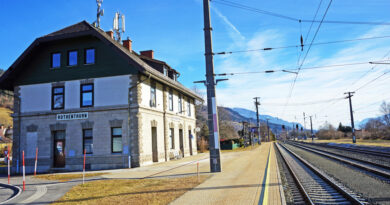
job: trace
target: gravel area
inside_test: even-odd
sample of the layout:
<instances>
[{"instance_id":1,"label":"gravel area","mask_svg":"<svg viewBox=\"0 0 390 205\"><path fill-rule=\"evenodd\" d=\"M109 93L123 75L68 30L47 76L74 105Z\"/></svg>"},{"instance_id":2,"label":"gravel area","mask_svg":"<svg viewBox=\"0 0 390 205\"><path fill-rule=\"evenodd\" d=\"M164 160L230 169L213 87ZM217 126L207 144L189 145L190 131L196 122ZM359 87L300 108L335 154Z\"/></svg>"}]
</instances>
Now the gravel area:
<instances>
[{"instance_id":1,"label":"gravel area","mask_svg":"<svg viewBox=\"0 0 390 205\"><path fill-rule=\"evenodd\" d=\"M349 151L343 150L327 147L318 146L307 144L300 144L302 145L312 147L316 149L317 149L330 152L332 153L339 154L353 158L358 159L369 161L379 164L384 164L382 165L390 166L390 158L377 156L368 155L366 154Z\"/></svg>"},{"instance_id":2,"label":"gravel area","mask_svg":"<svg viewBox=\"0 0 390 205\"><path fill-rule=\"evenodd\" d=\"M275 146L275 151L277 159L277 161L278 165L283 188L286 201L286 204L294 204L293 197L291 190L289 186L286 177L286 173L284 172L288 171L285 164L282 159L279 152Z\"/></svg>"},{"instance_id":3,"label":"gravel area","mask_svg":"<svg viewBox=\"0 0 390 205\"><path fill-rule=\"evenodd\" d=\"M337 180L356 193L368 199L370 203L375 204L390 204L390 184L385 183L352 168L335 161L331 160L309 152L299 148L297 148L287 144L283 144L294 152L299 155L303 158L307 160L315 166L324 171L329 175Z\"/></svg>"}]
</instances>

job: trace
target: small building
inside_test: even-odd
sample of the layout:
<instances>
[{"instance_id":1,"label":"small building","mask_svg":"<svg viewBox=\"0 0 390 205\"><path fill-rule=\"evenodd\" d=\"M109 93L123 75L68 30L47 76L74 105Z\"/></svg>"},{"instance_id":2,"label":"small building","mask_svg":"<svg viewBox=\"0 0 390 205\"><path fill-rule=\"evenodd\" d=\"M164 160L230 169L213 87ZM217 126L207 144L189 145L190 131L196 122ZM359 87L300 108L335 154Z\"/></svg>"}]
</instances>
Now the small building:
<instances>
[{"instance_id":1,"label":"small building","mask_svg":"<svg viewBox=\"0 0 390 205\"><path fill-rule=\"evenodd\" d=\"M131 168L154 163L168 161L179 154L183 157L197 154L195 131L196 120L194 102L201 99L198 95L178 82L179 73L163 61L155 59L153 50L137 52L132 50L132 41L128 39L121 42L114 40L112 31L105 32L84 21L36 39L0 78L0 89L14 91L13 138L13 166L17 166L16 159L21 166L22 151L25 152L26 172L33 172L36 147L39 149L38 160L38 172L81 170L83 165L83 153L86 152L88 169L96 170L128 167L130 158Z\"/></svg>"},{"instance_id":2,"label":"small building","mask_svg":"<svg viewBox=\"0 0 390 205\"><path fill-rule=\"evenodd\" d=\"M220 143L222 151L223 150L233 150L240 147L240 141L239 143L240 139L239 138L235 138L233 139L220 139Z\"/></svg>"}]
</instances>

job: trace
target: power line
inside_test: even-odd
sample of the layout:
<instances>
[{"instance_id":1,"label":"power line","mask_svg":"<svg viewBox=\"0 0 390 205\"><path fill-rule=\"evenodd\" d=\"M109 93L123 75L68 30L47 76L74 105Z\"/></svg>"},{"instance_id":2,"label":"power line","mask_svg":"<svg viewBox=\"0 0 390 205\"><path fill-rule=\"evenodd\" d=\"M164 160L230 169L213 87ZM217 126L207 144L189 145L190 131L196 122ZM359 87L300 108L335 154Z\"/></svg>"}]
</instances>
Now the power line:
<instances>
[{"instance_id":1,"label":"power line","mask_svg":"<svg viewBox=\"0 0 390 205\"><path fill-rule=\"evenodd\" d=\"M314 23L314 21L317 17L318 12L322 4L322 1L324 0L321 0L318 6L314 16L313 19L313 20L310 25L309 29L305 37L305 39L302 45L302 50L303 52L304 45L305 45L308 38L310 32ZM298 61L298 66L299 64L302 53L301 51L300 54L297 61ZM301 20L300 23L301 25Z\"/></svg>"},{"instance_id":2,"label":"power line","mask_svg":"<svg viewBox=\"0 0 390 205\"><path fill-rule=\"evenodd\" d=\"M388 73L390 73L390 69L389 71L387 71L380 75L368 82L363 85L355 90L353 91L355 92L361 89L374 82Z\"/></svg>"},{"instance_id":3,"label":"power line","mask_svg":"<svg viewBox=\"0 0 390 205\"><path fill-rule=\"evenodd\" d=\"M297 22L302 21L300 22L309 23L319 23L340 24L351 24L372 25L390 25L390 22L377 22L357 21L351 21L331 20L322 21L314 20L300 19L281 14L274 12L264 10L252 7L238 3L226 0L211 0L211 2L219 4L237 8L244 10L250 11L280 18Z\"/></svg>"},{"instance_id":4,"label":"power line","mask_svg":"<svg viewBox=\"0 0 390 205\"><path fill-rule=\"evenodd\" d=\"M345 99L345 97L341 97L343 98L336 98L323 100L315 101L305 102L295 103L291 103L287 106L299 106L310 105L319 104L335 101L343 99ZM268 106L285 106L285 104L273 103L263 103L263 105Z\"/></svg>"},{"instance_id":5,"label":"power line","mask_svg":"<svg viewBox=\"0 0 390 205\"><path fill-rule=\"evenodd\" d=\"M315 33L312 39L308 49L302 61L302 62L299 67L296 75L293 82L289 92L289 95L286 102L286 106L288 104L290 99L292 95L293 90L298 76L301 69L306 59L308 54L310 51L312 45L318 33L324 19L325 18L328 11L330 7L333 0L330 0L328 5L321 20L320 24L319 24ZM284 111L283 112L284 114Z\"/></svg>"},{"instance_id":6,"label":"power line","mask_svg":"<svg viewBox=\"0 0 390 205\"><path fill-rule=\"evenodd\" d=\"M236 75L254 74L265 73L283 72L296 73L296 72L298 69L277 69L275 70L268 70L258 71L242 72L226 73L214 74L217 76ZM322 66L306 67L301 68L300 70L306 70L325 69L335 67L341 67L358 65L367 64L368 64L374 61L367 61L363 62L348 63L340 64L326 65ZM385 62L390 61L390 60L376 60L373 62Z\"/></svg>"},{"instance_id":7,"label":"power line","mask_svg":"<svg viewBox=\"0 0 390 205\"><path fill-rule=\"evenodd\" d=\"M256 49L241 50L231 51L217 52L212 55L222 55L238 53L250 52L267 51L279 49L293 48L297 48L301 46L302 45L287 45L289 46L272 47L268 47ZM321 42L317 43L313 43L312 46L315 45L321 45L332 44L348 42L360 41L367 40L381 39L386 38L390 38L390 36L376 36L378 37L359 38L353 39L349 39L333 41ZM303 46L306 46L306 44L303 44Z\"/></svg>"},{"instance_id":8,"label":"power line","mask_svg":"<svg viewBox=\"0 0 390 205\"><path fill-rule=\"evenodd\" d=\"M366 72L355 81L350 85L353 85L357 82L361 80L363 78L370 72L374 69L375 69L378 64L376 64L372 67ZM387 57L390 53L390 49L382 58L383 59Z\"/></svg>"}]
</instances>

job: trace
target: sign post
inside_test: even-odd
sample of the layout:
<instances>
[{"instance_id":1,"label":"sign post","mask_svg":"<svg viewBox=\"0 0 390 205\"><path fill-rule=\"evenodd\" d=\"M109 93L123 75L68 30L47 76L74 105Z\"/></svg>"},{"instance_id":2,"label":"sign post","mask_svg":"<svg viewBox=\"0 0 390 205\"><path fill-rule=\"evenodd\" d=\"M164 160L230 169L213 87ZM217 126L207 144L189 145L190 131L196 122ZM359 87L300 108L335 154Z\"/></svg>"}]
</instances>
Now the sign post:
<instances>
[{"instance_id":1,"label":"sign post","mask_svg":"<svg viewBox=\"0 0 390 205\"><path fill-rule=\"evenodd\" d=\"M24 151L23 149L22 154L23 168L22 172L23 170L23 191L25 191L25 159L24 155L25 157Z\"/></svg>"},{"instance_id":2,"label":"sign post","mask_svg":"<svg viewBox=\"0 0 390 205\"><path fill-rule=\"evenodd\" d=\"M8 169L8 184L10 184L10 157L9 150L7 154Z\"/></svg>"},{"instance_id":3,"label":"sign post","mask_svg":"<svg viewBox=\"0 0 390 205\"><path fill-rule=\"evenodd\" d=\"M84 149L84 156L83 169L83 183L84 185L85 175L85 169L86 155L86 149Z\"/></svg>"},{"instance_id":4,"label":"sign post","mask_svg":"<svg viewBox=\"0 0 390 205\"><path fill-rule=\"evenodd\" d=\"M36 149L35 165L34 168L34 176L36 176L37 166L38 152L38 146Z\"/></svg>"}]
</instances>

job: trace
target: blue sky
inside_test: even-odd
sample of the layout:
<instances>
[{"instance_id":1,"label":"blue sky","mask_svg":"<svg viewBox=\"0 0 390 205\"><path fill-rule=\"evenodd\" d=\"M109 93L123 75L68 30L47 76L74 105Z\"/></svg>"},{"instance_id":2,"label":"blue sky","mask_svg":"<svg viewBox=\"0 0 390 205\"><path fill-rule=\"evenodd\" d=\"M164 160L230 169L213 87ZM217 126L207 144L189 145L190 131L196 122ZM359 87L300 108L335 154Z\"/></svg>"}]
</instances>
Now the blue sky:
<instances>
[{"instance_id":1,"label":"blue sky","mask_svg":"<svg viewBox=\"0 0 390 205\"><path fill-rule=\"evenodd\" d=\"M357 66L350 66L311 70L302 70L298 77L288 105L284 106L289 95L289 90L295 74L284 73L240 75L229 76L230 80L219 84L217 88L218 104L230 107L241 107L254 110L253 97L257 96L261 97L260 113L282 118L286 120L302 122L302 112L313 116L315 128L327 121L336 125L340 122L350 124L348 102L343 100L307 105L301 105L306 102L314 102L343 97L343 93L357 89L390 69L390 65L379 65L372 69L372 65L364 64ZM181 72L180 82L189 87L194 87L193 81L204 79L205 75L202 0L148 0L138 1L104 0L103 6L105 13L101 20L101 27L105 30L111 29L113 16L117 10L126 15L126 33L122 36L132 38L134 51L153 49L157 59L163 60ZM75 23L85 20L92 23L96 17L96 4L94 0L70 0L56 1L42 0L28 1L16 0L10 1L0 0L0 26L0 68L7 69L16 59L36 38ZM213 44L214 52L243 50L299 44L300 34L305 38L311 23L301 23L230 7L211 1L212 10L211 15L213 30ZM303 67L307 67L381 60L390 49L390 38L313 46L309 52ZM275 69L297 69L297 57L302 52L295 48L260 52L252 52L215 56L215 73L236 72L248 72ZM324 20L386 22L390 22L389 8L390 1L386 0L365 1L361 0L334 0ZM358 90L353 99L356 120L378 116L380 103L384 100L390 101L389 81L390 73L381 77L373 83ZM390 35L390 26L379 25L331 24L323 23L314 42L320 42ZM312 19L321 0L298 0L294 1L272 0L263 1L253 0L229 0L256 8L274 12L300 19ZM323 0L317 18L322 18L329 1ZM318 26L317 22L307 37L309 43ZM203 85L197 85L198 89L204 90ZM307 46L301 56L306 53Z\"/></svg>"}]
</instances>

